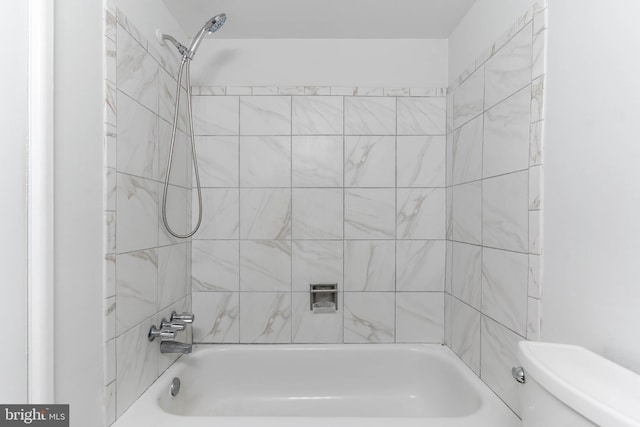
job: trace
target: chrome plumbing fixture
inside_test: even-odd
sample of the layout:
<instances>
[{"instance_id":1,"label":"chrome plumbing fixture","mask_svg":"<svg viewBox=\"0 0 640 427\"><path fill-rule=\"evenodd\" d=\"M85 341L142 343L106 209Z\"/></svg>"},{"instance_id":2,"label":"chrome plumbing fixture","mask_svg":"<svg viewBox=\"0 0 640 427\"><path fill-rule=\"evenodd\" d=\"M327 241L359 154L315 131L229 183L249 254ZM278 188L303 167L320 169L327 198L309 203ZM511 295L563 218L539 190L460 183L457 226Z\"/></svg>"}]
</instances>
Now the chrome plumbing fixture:
<instances>
[{"instance_id":1,"label":"chrome plumbing fixture","mask_svg":"<svg viewBox=\"0 0 640 427\"><path fill-rule=\"evenodd\" d=\"M191 353L192 349L192 344L174 341L177 333L185 330L187 325L193 323L194 319L194 315L191 313L178 313L173 311L169 320L163 318L160 323L160 327L158 329L154 324L150 329L148 335L149 341L154 341L156 337L161 339L160 348L161 353L183 353L181 354Z\"/></svg>"},{"instance_id":2,"label":"chrome plumbing fixture","mask_svg":"<svg viewBox=\"0 0 640 427\"><path fill-rule=\"evenodd\" d=\"M173 311L170 318L171 322L182 322L188 324L189 324L193 323L194 319L194 314L190 313L178 313L175 311Z\"/></svg>"},{"instance_id":3,"label":"chrome plumbing fixture","mask_svg":"<svg viewBox=\"0 0 640 427\"><path fill-rule=\"evenodd\" d=\"M518 383L523 384L526 382L525 372L523 368L521 367L513 367L511 371L512 372L512 376Z\"/></svg>"},{"instance_id":4,"label":"chrome plumbing fixture","mask_svg":"<svg viewBox=\"0 0 640 427\"><path fill-rule=\"evenodd\" d=\"M158 328L154 325L152 325L149 331L148 336L148 340L152 342L157 338L164 339L171 339L175 338L177 331L168 327L164 327ZM164 324L165 319L163 319Z\"/></svg>"},{"instance_id":5,"label":"chrome plumbing fixture","mask_svg":"<svg viewBox=\"0 0 640 427\"><path fill-rule=\"evenodd\" d=\"M174 397L177 396L180 391L181 386L181 382L179 378L175 376L172 380L170 387L170 395Z\"/></svg>"},{"instance_id":6,"label":"chrome plumbing fixture","mask_svg":"<svg viewBox=\"0 0 640 427\"><path fill-rule=\"evenodd\" d=\"M192 344L179 342L171 340L161 341L160 346L160 350L162 354L173 353L188 354L192 352Z\"/></svg>"},{"instance_id":7,"label":"chrome plumbing fixture","mask_svg":"<svg viewBox=\"0 0 640 427\"><path fill-rule=\"evenodd\" d=\"M202 40L205 36L218 30L226 22L226 14L222 13L207 21L194 38L188 48L176 40L173 36L156 31L157 38L163 45L167 40L174 45L182 57L177 77L175 103L170 148L167 163L162 202L162 218L165 227L170 234L177 238L188 238L194 235L201 225L202 219L202 194L198 166L194 136L192 106L191 100L192 96L190 77L190 64ZM189 128L189 133L193 164L198 196L198 219L194 228L186 234L181 234L173 230L168 223L167 214L167 197L174 151L181 94L182 74L186 69L187 112Z\"/></svg>"},{"instance_id":8,"label":"chrome plumbing fixture","mask_svg":"<svg viewBox=\"0 0 640 427\"><path fill-rule=\"evenodd\" d=\"M182 331L186 328L186 324L181 322L172 320L168 321L167 320L163 318L160 324L160 328L161 330L166 328L171 330L175 330L176 332L181 331Z\"/></svg>"},{"instance_id":9,"label":"chrome plumbing fixture","mask_svg":"<svg viewBox=\"0 0 640 427\"><path fill-rule=\"evenodd\" d=\"M192 60L203 38L207 35L215 32L225 24L227 18L224 12L213 17L206 22L193 39L189 47L187 47L179 42L171 35L161 33L160 30L156 30L156 36L160 43L164 44L165 40L171 42L176 48L182 56L184 60Z\"/></svg>"}]
</instances>

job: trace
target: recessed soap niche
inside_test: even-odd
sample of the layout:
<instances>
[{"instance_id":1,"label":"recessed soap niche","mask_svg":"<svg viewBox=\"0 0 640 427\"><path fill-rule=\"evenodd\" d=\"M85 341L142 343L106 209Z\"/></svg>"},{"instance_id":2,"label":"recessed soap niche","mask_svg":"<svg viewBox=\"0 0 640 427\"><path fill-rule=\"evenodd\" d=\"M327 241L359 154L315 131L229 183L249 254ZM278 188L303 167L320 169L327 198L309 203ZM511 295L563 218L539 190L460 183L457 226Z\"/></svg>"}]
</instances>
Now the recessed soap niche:
<instances>
[{"instance_id":1,"label":"recessed soap niche","mask_svg":"<svg viewBox=\"0 0 640 427\"><path fill-rule=\"evenodd\" d=\"M333 313L337 312L338 302L338 295L337 284L310 284L310 310L314 313Z\"/></svg>"}]
</instances>

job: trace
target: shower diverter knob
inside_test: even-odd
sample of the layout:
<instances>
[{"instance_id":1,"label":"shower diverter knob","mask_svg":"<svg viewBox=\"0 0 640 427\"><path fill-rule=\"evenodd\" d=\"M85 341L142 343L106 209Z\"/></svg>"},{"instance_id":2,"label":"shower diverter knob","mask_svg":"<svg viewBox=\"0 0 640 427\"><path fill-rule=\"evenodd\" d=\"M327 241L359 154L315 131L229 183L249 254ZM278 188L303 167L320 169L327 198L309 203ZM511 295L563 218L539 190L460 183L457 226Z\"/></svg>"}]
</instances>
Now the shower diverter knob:
<instances>
[{"instance_id":1,"label":"shower diverter knob","mask_svg":"<svg viewBox=\"0 0 640 427\"><path fill-rule=\"evenodd\" d=\"M187 324L193 323L194 319L194 314L190 313L178 313L174 310L171 315L170 320L172 322L176 322L189 323Z\"/></svg>"}]
</instances>

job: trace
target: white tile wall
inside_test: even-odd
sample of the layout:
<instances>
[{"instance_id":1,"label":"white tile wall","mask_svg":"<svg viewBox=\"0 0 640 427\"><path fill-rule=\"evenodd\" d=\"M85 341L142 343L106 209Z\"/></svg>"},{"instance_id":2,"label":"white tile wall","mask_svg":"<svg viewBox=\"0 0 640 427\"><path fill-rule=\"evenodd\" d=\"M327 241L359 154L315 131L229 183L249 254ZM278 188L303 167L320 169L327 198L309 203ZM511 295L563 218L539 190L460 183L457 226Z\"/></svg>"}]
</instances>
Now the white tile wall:
<instances>
[{"instance_id":1,"label":"white tile wall","mask_svg":"<svg viewBox=\"0 0 640 427\"><path fill-rule=\"evenodd\" d=\"M240 290L245 292L258 291L290 291L291 287L291 245L290 241L284 240L261 240L257 241L243 240L240 244Z\"/></svg>"},{"instance_id":2,"label":"white tile wall","mask_svg":"<svg viewBox=\"0 0 640 427\"><path fill-rule=\"evenodd\" d=\"M484 248L482 254L482 312L519 334L525 337L527 320L527 303L528 255L514 252Z\"/></svg>"},{"instance_id":3,"label":"white tile wall","mask_svg":"<svg viewBox=\"0 0 640 427\"><path fill-rule=\"evenodd\" d=\"M394 291L395 287L396 271L395 246L393 241L375 240L349 240L345 242L345 273L344 275L346 291Z\"/></svg>"},{"instance_id":4,"label":"white tile wall","mask_svg":"<svg viewBox=\"0 0 640 427\"><path fill-rule=\"evenodd\" d=\"M453 94L450 107L452 110L451 115L456 118L451 121L454 129L458 128L472 119L483 113L484 109L484 67L472 74L466 81L465 80Z\"/></svg>"},{"instance_id":5,"label":"white tile wall","mask_svg":"<svg viewBox=\"0 0 640 427\"><path fill-rule=\"evenodd\" d=\"M464 125L451 133L451 163L450 167L451 173L451 180L454 185L481 179L482 175L483 121L483 117L480 116L464 124Z\"/></svg>"},{"instance_id":6,"label":"white tile wall","mask_svg":"<svg viewBox=\"0 0 640 427\"><path fill-rule=\"evenodd\" d=\"M118 254L158 246L158 209L159 203L158 182L118 172L117 176L116 243Z\"/></svg>"},{"instance_id":7,"label":"white tile wall","mask_svg":"<svg viewBox=\"0 0 640 427\"><path fill-rule=\"evenodd\" d=\"M196 139L196 147L198 158L200 180L202 187L237 187L239 178L239 137L235 136L198 136ZM193 184L195 187L195 176Z\"/></svg>"},{"instance_id":8,"label":"white tile wall","mask_svg":"<svg viewBox=\"0 0 640 427\"><path fill-rule=\"evenodd\" d=\"M295 187L343 187L343 136L294 136L292 139L292 185Z\"/></svg>"},{"instance_id":9,"label":"white tile wall","mask_svg":"<svg viewBox=\"0 0 640 427\"><path fill-rule=\"evenodd\" d=\"M240 315L240 343L291 343L291 292L240 292L240 307L252 315Z\"/></svg>"},{"instance_id":10,"label":"white tile wall","mask_svg":"<svg viewBox=\"0 0 640 427\"><path fill-rule=\"evenodd\" d=\"M530 87L528 86L498 104L486 112L484 116L483 161L483 177L490 177L527 169L528 165L529 145L530 109Z\"/></svg>"},{"instance_id":11,"label":"white tile wall","mask_svg":"<svg viewBox=\"0 0 640 427\"><path fill-rule=\"evenodd\" d=\"M452 192L452 213L451 218L453 229L452 240L473 244L481 244L482 240L482 181L475 181L464 184L454 186Z\"/></svg>"},{"instance_id":12,"label":"white tile wall","mask_svg":"<svg viewBox=\"0 0 640 427\"><path fill-rule=\"evenodd\" d=\"M526 253L528 243L528 171L523 171L484 180L482 184L482 223L483 244L487 246Z\"/></svg>"},{"instance_id":13,"label":"white tile wall","mask_svg":"<svg viewBox=\"0 0 640 427\"><path fill-rule=\"evenodd\" d=\"M373 239L377 238L386 239L392 239L395 237L396 215L396 196L397 191L394 189L350 189L345 191L345 217L344 215L345 238L350 239Z\"/></svg>"},{"instance_id":14,"label":"white tile wall","mask_svg":"<svg viewBox=\"0 0 640 427\"><path fill-rule=\"evenodd\" d=\"M444 290L445 272L444 268L446 252L446 242L442 240L397 240L396 243L396 291L425 291L440 292Z\"/></svg>"},{"instance_id":15,"label":"white tile wall","mask_svg":"<svg viewBox=\"0 0 640 427\"><path fill-rule=\"evenodd\" d=\"M228 239L237 238L239 234L240 219L238 213L239 212L240 196L237 191L231 190L224 188L202 188L202 220L201 225L194 237L202 239ZM197 217L197 194L192 195L192 217L194 224Z\"/></svg>"},{"instance_id":16,"label":"white tile wall","mask_svg":"<svg viewBox=\"0 0 640 427\"><path fill-rule=\"evenodd\" d=\"M542 288L543 152L544 94L546 15L543 6L535 5L459 78L450 86L447 145L447 237L450 241L447 252L445 338L454 352L496 392L515 412L519 413L517 388L510 375L510 367L517 365L517 343L522 339L539 339Z\"/></svg>"},{"instance_id":17,"label":"white tile wall","mask_svg":"<svg viewBox=\"0 0 640 427\"><path fill-rule=\"evenodd\" d=\"M397 131L398 135L445 135L446 107L446 99L443 97L399 97L397 103Z\"/></svg>"},{"instance_id":18,"label":"white tile wall","mask_svg":"<svg viewBox=\"0 0 640 427\"><path fill-rule=\"evenodd\" d=\"M343 290L344 247L342 240L294 240L292 243L292 290L295 292L302 292L306 294L307 304L309 299L308 294L311 283L336 283L339 290Z\"/></svg>"},{"instance_id":19,"label":"white tile wall","mask_svg":"<svg viewBox=\"0 0 640 427\"><path fill-rule=\"evenodd\" d=\"M239 135L239 97L235 96L216 97L208 96L193 96L192 101L192 107L194 111L200 111L203 113L193 117L194 127L195 134L200 136L215 135L219 136L234 135Z\"/></svg>"},{"instance_id":20,"label":"white tile wall","mask_svg":"<svg viewBox=\"0 0 640 427\"><path fill-rule=\"evenodd\" d=\"M485 63L485 110L490 108L511 95L531 82L532 46L533 31L531 23L521 30Z\"/></svg>"},{"instance_id":21,"label":"white tile wall","mask_svg":"<svg viewBox=\"0 0 640 427\"><path fill-rule=\"evenodd\" d=\"M290 189L274 189L257 188L253 189L240 189L240 238L245 239L288 239L291 235L291 211L292 195ZM236 212L233 208L227 216L223 212L220 217L236 216ZM223 190L232 193L236 190ZM217 220L225 221L221 218Z\"/></svg>"},{"instance_id":22,"label":"white tile wall","mask_svg":"<svg viewBox=\"0 0 640 427\"><path fill-rule=\"evenodd\" d=\"M344 101L345 103L345 135L395 135L397 123L396 104L396 99L391 97L386 98L368 97L346 97Z\"/></svg>"},{"instance_id":23,"label":"white tile wall","mask_svg":"<svg viewBox=\"0 0 640 427\"><path fill-rule=\"evenodd\" d=\"M272 97L270 96L248 96L240 98L240 131L241 135L291 135L291 97L283 96ZM206 115L209 112L202 112Z\"/></svg>"},{"instance_id":24,"label":"white tile wall","mask_svg":"<svg viewBox=\"0 0 640 427\"><path fill-rule=\"evenodd\" d=\"M344 299L344 341L347 343L385 343L394 342L395 338L395 292L345 292Z\"/></svg>"},{"instance_id":25,"label":"white tile wall","mask_svg":"<svg viewBox=\"0 0 640 427\"><path fill-rule=\"evenodd\" d=\"M343 192L341 189L327 188L308 188L306 189L293 189L293 226L292 235L294 239L342 239L343 235L343 220L344 216L343 207Z\"/></svg>"},{"instance_id":26,"label":"white tile wall","mask_svg":"<svg viewBox=\"0 0 640 427\"><path fill-rule=\"evenodd\" d=\"M198 342L239 343L240 331L239 319L240 309L239 292L195 292L192 294L193 300L193 311L194 315L197 320L193 325L193 339Z\"/></svg>"},{"instance_id":27,"label":"white tile wall","mask_svg":"<svg viewBox=\"0 0 640 427\"><path fill-rule=\"evenodd\" d=\"M396 342L415 343L442 343L444 339L444 313L443 294L440 292L398 292L396 295L396 334L395 338Z\"/></svg>"},{"instance_id":28,"label":"white tile wall","mask_svg":"<svg viewBox=\"0 0 640 427\"><path fill-rule=\"evenodd\" d=\"M337 96L297 96L292 98L292 133L295 135L343 135L343 97Z\"/></svg>"},{"instance_id":29,"label":"white tile wall","mask_svg":"<svg viewBox=\"0 0 640 427\"><path fill-rule=\"evenodd\" d=\"M453 242L452 247L451 259L452 263L451 286L451 294L463 302L479 310L481 303L482 257L482 247L479 246Z\"/></svg>"},{"instance_id":30,"label":"white tile wall","mask_svg":"<svg viewBox=\"0 0 640 427\"><path fill-rule=\"evenodd\" d=\"M518 366L517 349L518 342L525 338L515 333L487 316L482 315L481 324L481 349L480 362L481 378L516 413L520 413L518 382L514 381L511 375L511 367Z\"/></svg>"},{"instance_id":31,"label":"white tile wall","mask_svg":"<svg viewBox=\"0 0 640 427\"><path fill-rule=\"evenodd\" d=\"M481 337L480 333L481 327L481 313L478 311L456 298L451 298L451 314L450 318L451 326L451 338L450 347L476 374L480 375L481 343Z\"/></svg>"},{"instance_id":32,"label":"white tile wall","mask_svg":"<svg viewBox=\"0 0 640 427\"><path fill-rule=\"evenodd\" d=\"M162 193L171 134L172 100L175 96L174 70L165 69L163 64L176 61L167 50L168 60L163 60L148 51L148 44L123 14L109 5L105 12L105 143L105 261L104 266L105 314L105 386L106 424L110 424L127 409L150 384L175 360L175 356L160 355L158 341L151 343L147 340L148 328L170 314L172 310L185 311L191 308L191 240L178 242L163 230L161 215ZM190 226L191 205L190 150L186 148L185 120L180 119L167 202L168 220L181 233ZM189 334L180 334L179 340L189 341ZM216 286L205 281L206 286Z\"/></svg>"},{"instance_id":33,"label":"white tile wall","mask_svg":"<svg viewBox=\"0 0 640 427\"><path fill-rule=\"evenodd\" d=\"M289 88L228 88L221 90L194 88L199 100L193 104L204 159L200 164L205 202L205 219L192 244L192 286L195 312L201 325L196 325L193 338L198 342L356 342L443 342L444 332L446 147L445 130L446 100L442 91L417 91L422 96L410 96L410 89L358 88L347 90L293 87ZM338 311L334 314L313 314L309 308L309 285L313 283L338 283ZM234 113L226 116L208 117L223 108ZM240 135L230 132L237 127Z\"/></svg>"},{"instance_id":34,"label":"white tile wall","mask_svg":"<svg viewBox=\"0 0 640 427\"><path fill-rule=\"evenodd\" d=\"M240 186L245 187L291 187L291 138L287 136L241 136L240 141ZM234 157L230 157L227 161L232 161Z\"/></svg>"},{"instance_id":35,"label":"white tile wall","mask_svg":"<svg viewBox=\"0 0 640 427\"><path fill-rule=\"evenodd\" d=\"M445 190L442 188L435 189L431 188L421 189L397 189L397 237L407 239L445 239L446 219L445 212Z\"/></svg>"},{"instance_id":36,"label":"white tile wall","mask_svg":"<svg viewBox=\"0 0 640 427\"><path fill-rule=\"evenodd\" d=\"M395 157L396 149L396 138L393 136L350 136L345 138L344 144L345 160L344 174L345 176L345 186L350 187L395 187L396 183Z\"/></svg>"},{"instance_id":37,"label":"white tile wall","mask_svg":"<svg viewBox=\"0 0 640 427\"><path fill-rule=\"evenodd\" d=\"M192 274L191 281L193 291L238 291L240 280L240 268L239 260L240 246L238 240L197 240L192 242Z\"/></svg>"},{"instance_id":38,"label":"white tile wall","mask_svg":"<svg viewBox=\"0 0 640 427\"><path fill-rule=\"evenodd\" d=\"M398 187L445 187L446 152L446 138L443 136L397 136L397 143L396 151L397 159L397 183Z\"/></svg>"},{"instance_id":39,"label":"white tile wall","mask_svg":"<svg viewBox=\"0 0 640 427\"><path fill-rule=\"evenodd\" d=\"M343 335L344 331L343 322L343 316L338 316L328 313L315 314L310 311L309 306L309 296L308 292L292 292L292 342L297 343L338 343L343 342ZM344 299L344 294L341 292L338 296L338 301L339 311L343 313Z\"/></svg>"}]
</instances>

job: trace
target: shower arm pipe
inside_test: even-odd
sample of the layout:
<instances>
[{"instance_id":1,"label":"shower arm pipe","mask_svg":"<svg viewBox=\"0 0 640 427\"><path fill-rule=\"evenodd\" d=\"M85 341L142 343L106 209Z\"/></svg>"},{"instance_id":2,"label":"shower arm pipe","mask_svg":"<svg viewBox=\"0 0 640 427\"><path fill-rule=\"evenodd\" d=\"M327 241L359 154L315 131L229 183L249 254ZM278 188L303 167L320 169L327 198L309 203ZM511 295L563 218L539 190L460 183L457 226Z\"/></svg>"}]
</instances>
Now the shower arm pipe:
<instances>
[{"instance_id":1,"label":"shower arm pipe","mask_svg":"<svg viewBox=\"0 0 640 427\"><path fill-rule=\"evenodd\" d=\"M191 96L190 69L190 60L188 56L183 55L178 74L176 93L176 101L174 110L174 114L170 148L168 158L164 185L162 207L162 217L164 225L170 234L178 238L187 238L191 237L196 233L200 226L202 221L202 195L194 136ZM180 101L182 76L183 70L186 71L187 99L187 104L190 139L192 151L192 159L197 188L198 200L198 219L194 228L188 234L180 234L176 232L170 227L167 217L167 196L172 164L176 135Z\"/></svg>"},{"instance_id":2,"label":"shower arm pipe","mask_svg":"<svg viewBox=\"0 0 640 427\"><path fill-rule=\"evenodd\" d=\"M166 34L162 34L162 39L163 41L167 40L171 42L177 49L182 56L184 62L185 57L187 59L192 59L192 55L187 47L182 44L176 40L173 36Z\"/></svg>"}]
</instances>

